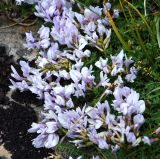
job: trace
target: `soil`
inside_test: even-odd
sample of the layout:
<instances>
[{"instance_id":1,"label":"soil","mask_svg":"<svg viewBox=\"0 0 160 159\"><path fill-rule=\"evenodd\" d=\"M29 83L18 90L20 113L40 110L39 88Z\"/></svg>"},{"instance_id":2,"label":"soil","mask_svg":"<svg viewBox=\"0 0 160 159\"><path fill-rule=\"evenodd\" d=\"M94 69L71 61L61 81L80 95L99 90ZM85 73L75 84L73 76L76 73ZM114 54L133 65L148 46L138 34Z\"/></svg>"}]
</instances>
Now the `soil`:
<instances>
[{"instance_id":1,"label":"soil","mask_svg":"<svg viewBox=\"0 0 160 159\"><path fill-rule=\"evenodd\" d=\"M12 95L13 101L8 97L7 98L7 93L9 90L10 81L9 81L11 70L10 68L11 64L16 65L13 59L13 56L7 54L7 46L3 45L0 45L0 147L4 147L0 149L0 159L10 159L4 155L8 151L11 155L11 159L43 159L43 158L48 156L48 154L53 152L53 150L42 149L38 149L34 148L32 144L32 140L36 137L36 134L31 134L26 131L30 128L32 122L36 122L38 120L37 117L36 113L33 107L29 105L33 104L37 107L39 107L44 103L41 101L37 100L35 96L29 92L21 93L17 91ZM3 152L3 148L5 149Z\"/></svg>"}]
</instances>

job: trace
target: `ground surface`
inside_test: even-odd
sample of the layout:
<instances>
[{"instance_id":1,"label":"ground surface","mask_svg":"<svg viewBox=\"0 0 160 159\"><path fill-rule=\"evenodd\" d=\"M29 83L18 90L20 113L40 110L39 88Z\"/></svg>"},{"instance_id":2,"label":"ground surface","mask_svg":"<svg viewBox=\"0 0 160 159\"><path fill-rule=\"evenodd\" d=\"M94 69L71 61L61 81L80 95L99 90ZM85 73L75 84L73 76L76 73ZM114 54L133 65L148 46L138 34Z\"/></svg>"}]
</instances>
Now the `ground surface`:
<instances>
[{"instance_id":1,"label":"ground surface","mask_svg":"<svg viewBox=\"0 0 160 159\"><path fill-rule=\"evenodd\" d=\"M11 99L8 94L10 81L9 83L10 74L11 70L10 69L10 65L16 65L16 60L20 58L25 54L29 52L23 48L24 38L24 33L30 29L34 29L34 27L30 28L26 28L19 26L15 26L13 27L7 27L4 29L0 29L0 159L42 159L47 156L49 152L52 152L52 150L40 149L35 149L32 145L31 141L35 136L34 134L30 134L26 131L30 128L31 123L37 121L37 113L41 108L42 102L36 99L36 97L28 92L24 93L16 92L11 95ZM4 16L0 16L0 27L10 25Z\"/></svg>"}]
</instances>

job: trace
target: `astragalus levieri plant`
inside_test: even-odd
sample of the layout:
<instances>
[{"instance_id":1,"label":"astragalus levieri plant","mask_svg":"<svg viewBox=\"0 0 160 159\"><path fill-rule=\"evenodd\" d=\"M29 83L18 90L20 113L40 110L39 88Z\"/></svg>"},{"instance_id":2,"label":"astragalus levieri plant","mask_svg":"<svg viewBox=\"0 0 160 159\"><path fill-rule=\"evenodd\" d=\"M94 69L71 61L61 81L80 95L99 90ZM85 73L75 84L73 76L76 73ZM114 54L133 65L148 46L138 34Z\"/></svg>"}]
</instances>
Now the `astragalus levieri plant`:
<instances>
[{"instance_id":1,"label":"astragalus levieri plant","mask_svg":"<svg viewBox=\"0 0 160 159\"><path fill-rule=\"evenodd\" d=\"M106 3L103 8L90 6L87 8L81 6L73 0L41 0L37 1L31 1L36 3L35 8L36 10L35 15L44 19L45 23L41 27L38 32L38 37L33 37L32 32L26 33L26 42L25 46L29 49L33 49L39 52L35 61L36 67L31 67L28 62L20 61L20 65L22 71L20 75L12 65L12 76L10 89L18 89L22 91L29 90L39 98L44 100L44 111L42 114L42 120L38 123L33 123L31 128L28 130L31 134L35 132L39 135L33 140L33 145L37 148L43 147L50 148L54 147L66 137L68 141L74 143L76 147L96 146L101 149L110 149L115 152L124 146L133 147L137 146L141 142L151 145L151 140L146 136L140 136L141 127L145 121L143 114L145 110L145 102L141 100L139 94L133 89L128 86L136 80L137 70L134 66L134 61L126 56L122 49L118 55L108 55L108 57L104 57L104 53L108 46L111 38L111 27L108 19L105 15L106 10L111 11L111 3ZM86 94L92 94L95 89L103 90L101 95L94 104L86 100ZM93 48L99 52L99 59L90 66L86 66L85 62L87 58L92 58L93 52ZM112 10L114 20L118 17L118 10ZM81 98L85 99L84 103L78 102ZM26 1L16 1L19 4ZM72 9L77 7L77 13Z\"/></svg>"}]
</instances>

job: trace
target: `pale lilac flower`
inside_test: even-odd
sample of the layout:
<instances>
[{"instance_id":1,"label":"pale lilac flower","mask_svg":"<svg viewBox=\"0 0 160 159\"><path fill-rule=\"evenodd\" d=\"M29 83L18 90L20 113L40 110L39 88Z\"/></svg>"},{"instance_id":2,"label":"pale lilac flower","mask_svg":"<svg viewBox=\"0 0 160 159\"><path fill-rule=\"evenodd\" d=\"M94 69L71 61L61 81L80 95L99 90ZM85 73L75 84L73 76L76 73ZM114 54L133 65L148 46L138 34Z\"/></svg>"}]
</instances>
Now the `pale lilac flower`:
<instances>
[{"instance_id":1,"label":"pale lilac flower","mask_svg":"<svg viewBox=\"0 0 160 159\"><path fill-rule=\"evenodd\" d=\"M81 59L85 57L90 57L91 52L88 50L83 51L81 50L76 49L72 52L80 59Z\"/></svg>"},{"instance_id":2,"label":"pale lilac flower","mask_svg":"<svg viewBox=\"0 0 160 159\"><path fill-rule=\"evenodd\" d=\"M105 140L101 138L102 139L98 139L98 145L100 149L109 149L109 146Z\"/></svg>"},{"instance_id":3,"label":"pale lilac flower","mask_svg":"<svg viewBox=\"0 0 160 159\"><path fill-rule=\"evenodd\" d=\"M119 17L119 10L118 9L114 9L113 12L113 16L111 17L115 19Z\"/></svg>"},{"instance_id":4,"label":"pale lilac flower","mask_svg":"<svg viewBox=\"0 0 160 159\"><path fill-rule=\"evenodd\" d=\"M144 117L142 116L144 115L138 114L136 116L135 115L133 119L134 125L134 127L137 129L139 129L142 124L143 126L143 124L145 121Z\"/></svg>"},{"instance_id":5,"label":"pale lilac flower","mask_svg":"<svg viewBox=\"0 0 160 159\"><path fill-rule=\"evenodd\" d=\"M129 74L126 75L125 79L129 82L133 83L135 79L137 76L136 77L137 73L137 69L135 67L131 67L130 70Z\"/></svg>"},{"instance_id":6,"label":"pale lilac flower","mask_svg":"<svg viewBox=\"0 0 160 159\"><path fill-rule=\"evenodd\" d=\"M126 55L125 53L125 59L124 64L127 69L129 69L130 65L133 63L135 62L133 61L131 56L129 59Z\"/></svg>"},{"instance_id":7,"label":"pale lilac flower","mask_svg":"<svg viewBox=\"0 0 160 159\"><path fill-rule=\"evenodd\" d=\"M48 49L47 54L47 58L50 60L56 60L59 56L60 58L61 52L59 49L58 43L51 43L51 47Z\"/></svg>"},{"instance_id":8,"label":"pale lilac flower","mask_svg":"<svg viewBox=\"0 0 160 159\"><path fill-rule=\"evenodd\" d=\"M29 87L26 81L24 80L23 80L20 82L16 82L11 79L10 80L11 84L12 82L12 86L9 87L13 90L19 89L20 91L24 91L29 90Z\"/></svg>"},{"instance_id":9,"label":"pale lilac flower","mask_svg":"<svg viewBox=\"0 0 160 159\"><path fill-rule=\"evenodd\" d=\"M130 92L130 88L126 87L121 87L123 88L120 87L116 87L113 94L115 98L115 100L113 102L114 105L113 105L115 109L119 110L118 105L120 105L123 101L123 97L122 99L123 96L126 97L128 96Z\"/></svg>"},{"instance_id":10,"label":"pale lilac flower","mask_svg":"<svg viewBox=\"0 0 160 159\"><path fill-rule=\"evenodd\" d=\"M70 72L70 76L72 80L76 83L78 83L82 78L82 76L80 72L76 70L71 70Z\"/></svg>"},{"instance_id":11,"label":"pale lilac flower","mask_svg":"<svg viewBox=\"0 0 160 159\"><path fill-rule=\"evenodd\" d=\"M120 86L119 87L123 85L123 83L124 83L122 78L119 74L118 77L114 82L114 85Z\"/></svg>"},{"instance_id":12,"label":"pale lilac flower","mask_svg":"<svg viewBox=\"0 0 160 159\"><path fill-rule=\"evenodd\" d=\"M95 21L99 19L100 19L100 17L102 14L102 9L97 6L97 7L90 6L88 10L87 7L84 11L85 20L88 21L86 20L93 21L91 20Z\"/></svg>"},{"instance_id":13,"label":"pale lilac flower","mask_svg":"<svg viewBox=\"0 0 160 159\"><path fill-rule=\"evenodd\" d=\"M38 34L39 34L41 39L48 39L49 37L50 32L50 28L46 27L43 25L42 25L38 32Z\"/></svg>"},{"instance_id":14,"label":"pale lilac flower","mask_svg":"<svg viewBox=\"0 0 160 159\"><path fill-rule=\"evenodd\" d=\"M52 148L56 146L58 144L59 140L59 136L56 134L49 134L47 137L47 138L44 143L44 147L47 148Z\"/></svg>"},{"instance_id":15,"label":"pale lilac flower","mask_svg":"<svg viewBox=\"0 0 160 159\"><path fill-rule=\"evenodd\" d=\"M111 29L107 29L106 26L105 27L101 20L98 20L97 31L100 37L103 37L104 36L109 39L111 35ZM105 44L105 39L104 42Z\"/></svg>"},{"instance_id":16,"label":"pale lilac flower","mask_svg":"<svg viewBox=\"0 0 160 159\"><path fill-rule=\"evenodd\" d=\"M74 106L74 104L71 98L66 102L66 106L69 108L73 108Z\"/></svg>"},{"instance_id":17,"label":"pale lilac flower","mask_svg":"<svg viewBox=\"0 0 160 159\"><path fill-rule=\"evenodd\" d=\"M151 139L148 138L150 137L144 136L142 140L145 144L151 145L152 141L151 143Z\"/></svg>"},{"instance_id":18,"label":"pale lilac flower","mask_svg":"<svg viewBox=\"0 0 160 159\"><path fill-rule=\"evenodd\" d=\"M56 95L55 102L57 104L60 106L64 106L65 104L65 99L58 95Z\"/></svg>"},{"instance_id":19,"label":"pale lilac flower","mask_svg":"<svg viewBox=\"0 0 160 159\"><path fill-rule=\"evenodd\" d=\"M42 68L44 68L46 64L50 63L49 62L48 59L44 58L39 56L36 61L37 65Z\"/></svg>"},{"instance_id":20,"label":"pale lilac flower","mask_svg":"<svg viewBox=\"0 0 160 159\"><path fill-rule=\"evenodd\" d=\"M54 21L54 25L51 32L52 37L56 40L62 45L67 45L68 48L73 48L73 47L76 42L77 45L78 37L78 30L74 23L73 24L73 20L67 17L64 17L60 19L59 17L55 17L53 23Z\"/></svg>"},{"instance_id":21,"label":"pale lilac flower","mask_svg":"<svg viewBox=\"0 0 160 159\"><path fill-rule=\"evenodd\" d=\"M33 49L37 48L36 40L34 38L32 34L32 32L28 32L30 33L26 33L26 44L23 45L29 49Z\"/></svg>"},{"instance_id":22,"label":"pale lilac flower","mask_svg":"<svg viewBox=\"0 0 160 159\"><path fill-rule=\"evenodd\" d=\"M111 72L111 75L114 76L115 76L119 73L123 72L124 71L123 64L124 52L122 49L121 52L116 56L111 56L113 68Z\"/></svg>"},{"instance_id":23,"label":"pale lilac flower","mask_svg":"<svg viewBox=\"0 0 160 159\"><path fill-rule=\"evenodd\" d=\"M82 96L85 97L84 91L85 93L86 89L86 84L83 80L81 83L76 83L75 85L75 89L74 96L78 97L77 98Z\"/></svg>"},{"instance_id":24,"label":"pale lilac flower","mask_svg":"<svg viewBox=\"0 0 160 159\"><path fill-rule=\"evenodd\" d=\"M46 138L47 136L43 134L38 135L35 139L34 138L32 143L36 149L37 148L45 147L45 144L44 144L46 140Z\"/></svg>"},{"instance_id":25,"label":"pale lilac flower","mask_svg":"<svg viewBox=\"0 0 160 159\"><path fill-rule=\"evenodd\" d=\"M74 95L75 90L74 85L72 82L70 85L66 85L64 89L64 96L69 99L70 98L73 93Z\"/></svg>"},{"instance_id":26,"label":"pale lilac flower","mask_svg":"<svg viewBox=\"0 0 160 159\"><path fill-rule=\"evenodd\" d=\"M92 66L90 66L89 70L87 67L83 67L81 70L82 80L86 83L93 83L95 78L92 74L93 70L92 72Z\"/></svg>"},{"instance_id":27,"label":"pale lilac flower","mask_svg":"<svg viewBox=\"0 0 160 159\"><path fill-rule=\"evenodd\" d=\"M80 117L83 115L84 115L85 107L81 110L79 107L75 110L70 110L63 113L59 113L58 116L58 120L63 128L67 129L72 132L69 133L77 133L74 131L77 131L82 128L85 128L87 124L87 120L86 122L83 118ZM75 123L76 121L76 125Z\"/></svg>"},{"instance_id":28,"label":"pale lilac flower","mask_svg":"<svg viewBox=\"0 0 160 159\"><path fill-rule=\"evenodd\" d=\"M88 120L91 125L95 127L95 129L99 129L105 122L106 118L105 120L105 116L106 116L104 112L106 111L109 116L110 110L110 109L107 101L104 102L106 103L98 103L98 104L97 108L93 108L91 107L87 108L90 109L87 114L91 119Z\"/></svg>"},{"instance_id":29,"label":"pale lilac flower","mask_svg":"<svg viewBox=\"0 0 160 159\"><path fill-rule=\"evenodd\" d=\"M21 71L22 69L23 75L24 77L28 77L30 73L31 69L31 68L28 63L27 63L24 61L20 61Z\"/></svg>"},{"instance_id":30,"label":"pale lilac flower","mask_svg":"<svg viewBox=\"0 0 160 159\"><path fill-rule=\"evenodd\" d=\"M81 36L80 38L79 36L78 42L77 40L78 44L76 44L76 49L72 52L80 59L81 59L85 57L89 57L91 53L90 50L87 50L83 51L83 50L88 43L86 39L85 38Z\"/></svg>"},{"instance_id":31,"label":"pale lilac flower","mask_svg":"<svg viewBox=\"0 0 160 159\"><path fill-rule=\"evenodd\" d=\"M98 43L96 42L100 39L99 38L97 34L95 30L92 35L92 38L90 37L87 38L94 43Z\"/></svg>"},{"instance_id":32,"label":"pale lilac flower","mask_svg":"<svg viewBox=\"0 0 160 159\"><path fill-rule=\"evenodd\" d=\"M81 59L77 61L75 65L72 65L72 69L75 70L73 69L80 71L84 64L84 61L83 63Z\"/></svg>"},{"instance_id":33,"label":"pale lilac flower","mask_svg":"<svg viewBox=\"0 0 160 159\"><path fill-rule=\"evenodd\" d=\"M38 133L42 133L43 131L44 128L45 130L45 125L41 123L36 124L38 123L32 123L31 127L32 126L33 127L29 129L28 132L32 133L37 132Z\"/></svg>"},{"instance_id":34,"label":"pale lilac flower","mask_svg":"<svg viewBox=\"0 0 160 159\"><path fill-rule=\"evenodd\" d=\"M108 59L106 58L107 59L103 59L101 56L99 60L99 62L98 60L95 64L95 66L104 71L104 73L109 73L108 66Z\"/></svg>"},{"instance_id":35,"label":"pale lilac flower","mask_svg":"<svg viewBox=\"0 0 160 159\"><path fill-rule=\"evenodd\" d=\"M102 24L101 20L98 20L98 26L97 30L101 38L105 33L107 34L108 29L106 29L106 27Z\"/></svg>"},{"instance_id":36,"label":"pale lilac flower","mask_svg":"<svg viewBox=\"0 0 160 159\"><path fill-rule=\"evenodd\" d=\"M79 23L82 24L84 20L84 15L80 14L76 12L75 11L75 16Z\"/></svg>"},{"instance_id":37,"label":"pale lilac flower","mask_svg":"<svg viewBox=\"0 0 160 159\"><path fill-rule=\"evenodd\" d=\"M11 73L11 76L17 80L20 81L24 80L23 79L18 73L15 68L11 65L11 69L13 73Z\"/></svg>"},{"instance_id":38,"label":"pale lilac flower","mask_svg":"<svg viewBox=\"0 0 160 159\"><path fill-rule=\"evenodd\" d=\"M133 144L134 144L136 140L136 136L135 135L133 132L129 132L127 133L126 134L127 142Z\"/></svg>"},{"instance_id":39,"label":"pale lilac flower","mask_svg":"<svg viewBox=\"0 0 160 159\"><path fill-rule=\"evenodd\" d=\"M46 128L47 126L46 133L48 133L50 134L56 132L58 130L58 126L56 122L50 121L51 122L46 122Z\"/></svg>"},{"instance_id":40,"label":"pale lilac flower","mask_svg":"<svg viewBox=\"0 0 160 159\"><path fill-rule=\"evenodd\" d=\"M59 136L56 134L54 133L58 130L58 126L56 122L46 122L46 124L38 124L34 123L32 124L32 128L31 128L27 131L31 133L37 132L39 134L33 141L33 145L37 148L45 147L48 148L52 148L56 146L58 144L59 140Z\"/></svg>"},{"instance_id":41,"label":"pale lilac flower","mask_svg":"<svg viewBox=\"0 0 160 159\"><path fill-rule=\"evenodd\" d=\"M70 78L70 74L65 70L60 70L59 73L59 78L63 78L67 80L71 79Z\"/></svg>"},{"instance_id":42,"label":"pale lilac flower","mask_svg":"<svg viewBox=\"0 0 160 159\"><path fill-rule=\"evenodd\" d=\"M50 46L50 42L49 38L47 39L43 39L40 41L39 42L39 46L44 49L46 49Z\"/></svg>"},{"instance_id":43,"label":"pale lilac flower","mask_svg":"<svg viewBox=\"0 0 160 159\"><path fill-rule=\"evenodd\" d=\"M115 90L115 92L113 93L116 100L113 101L114 104L113 105L116 110L121 112L125 115L129 115L129 116L134 113L143 113L145 109L145 104L143 100L139 100L139 94L135 91L127 87L121 88L117 87ZM124 97L126 98L124 101Z\"/></svg>"},{"instance_id":44,"label":"pale lilac flower","mask_svg":"<svg viewBox=\"0 0 160 159\"><path fill-rule=\"evenodd\" d=\"M66 1L64 0L53 0L55 1L49 0L42 0L40 1L39 1L35 8L36 8L36 12L37 11L35 14L36 16L44 18L44 20L48 22L48 21L51 22L52 22L53 18L58 15L62 14L63 10L64 10L65 4Z\"/></svg>"},{"instance_id":45,"label":"pale lilac flower","mask_svg":"<svg viewBox=\"0 0 160 159\"><path fill-rule=\"evenodd\" d=\"M92 21L91 20L88 24L88 25L85 26L85 32L88 34L90 34L90 32L94 32L95 31L97 27L95 23Z\"/></svg>"},{"instance_id":46,"label":"pale lilac flower","mask_svg":"<svg viewBox=\"0 0 160 159\"><path fill-rule=\"evenodd\" d=\"M100 149L109 149L109 145L107 143L105 139L106 137L104 136L106 136L105 132L97 133L97 132L94 128L89 134L89 138L93 143L97 144Z\"/></svg>"},{"instance_id":47,"label":"pale lilac flower","mask_svg":"<svg viewBox=\"0 0 160 159\"><path fill-rule=\"evenodd\" d=\"M106 10L106 6L108 11L109 10L111 9L111 3L107 2L104 6L103 10L105 15Z\"/></svg>"},{"instance_id":48,"label":"pale lilac flower","mask_svg":"<svg viewBox=\"0 0 160 159\"><path fill-rule=\"evenodd\" d=\"M130 106L134 106L136 109L136 113L143 113L145 110L145 104L143 100L139 100L139 94L135 91L131 90L131 94L128 96L126 102L127 100L127 102Z\"/></svg>"},{"instance_id":49,"label":"pale lilac flower","mask_svg":"<svg viewBox=\"0 0 160 159\"><path fill-rule=\"evenodd\" d=\"M45 111L46 110L50 109L54 109L55 103L53 102L55 98L51 96L48 92L45 92L44 95L44 103L45 101L44 106Z\"/></svg>"},{"instance_id":50,"label":"pale lilac flower","mask_svg":"<svg viewBox=\"0 0 160 159\"><path fill-rule=\"evenodd\" d=\"M100 86L107 87L105 86L110 86L112 84L108 82L110 81L109 80L106 74L104 74L101 70L100 75L100 81L98 85Z\"/></svg>"},{"instance_id":51,"label":"pale lilac flower","mask_svg":"<svg viewBox=\"0 0 160 159\"><path fill-rule=\"evenodd\" d=\"M64 95L65 89L66 88L62 87L59 83L57 86L53 88L53 90L52 94L57 95Z\"/></svg>"}]
</instances>

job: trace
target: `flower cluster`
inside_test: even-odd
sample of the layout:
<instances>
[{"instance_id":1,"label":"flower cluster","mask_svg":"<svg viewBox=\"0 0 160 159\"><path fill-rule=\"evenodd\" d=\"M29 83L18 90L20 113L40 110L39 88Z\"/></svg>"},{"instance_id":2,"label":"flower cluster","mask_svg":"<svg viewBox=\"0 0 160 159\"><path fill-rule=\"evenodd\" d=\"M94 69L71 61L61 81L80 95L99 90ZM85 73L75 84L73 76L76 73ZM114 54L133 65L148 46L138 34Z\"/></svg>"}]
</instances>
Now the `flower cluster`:
<instances>
[{"instance_id":1,"label":"flower cluster","mask_svg":"<svg viewBox=\"0 0 160 159\"><path fill-rule=\"evenodd\" d=\"M126 144L133 147L137 146L141 141L150 144L149 138L145 136L140 136L140 129L145 121L143 114L145 110L145 104L143 100L140 100L139 95L135 90L126 86L126 84L134 82L137 74L137 70L134 66L134 61L126 56L123 50L117 55L106 58L100 57L98 61L87 67L84 61L93 54L90 48L94 48L98 50L100 54L106 50L109 44L111 35L111 30L109 21L105 15L105 11L111 9L111 4L107 3L103 8L90 6L89 8L82 8L78 3L78 7L81 13L76 12L72 9L75 4L73 0L68 1L64 0L39 0L36 5L36 15L44 19L51 27L43 26L39 29L37 37L34 37L31 32L26 34L26 42L25 46L29 49L35 49L38 53L35 61L36 67L31 67L28 62L20 61L22 73L18 73L12 65L12 77L11 81L13 90L18 89L22 91L29 90L40 98L44 100L44 111L42 114L42 120L38 123L33 123L31 128L27 131L31 133L35 132L39 135L33 141L33 145L38 148L42 147L51 148L55 147L65 134L69 141L73 143L78 147L96 145L101 149L111 149L114 153ZM103 90L103 94L99 98L98 102L92 104L87 101L86 94L94 89L99 89ZM119 12L114 9L112 18L117 18ZM78 103L81 98L86 99L85 103Z\"/></svg>"}]
</instances>

